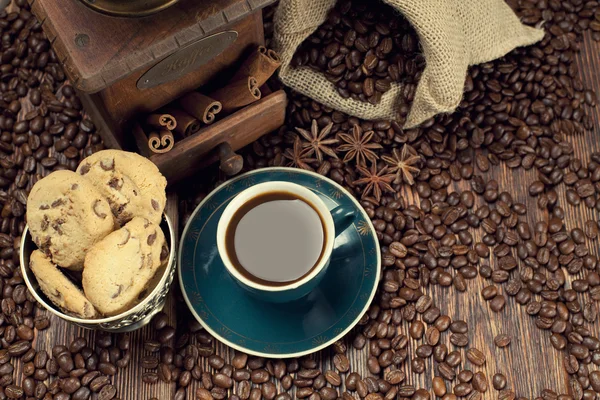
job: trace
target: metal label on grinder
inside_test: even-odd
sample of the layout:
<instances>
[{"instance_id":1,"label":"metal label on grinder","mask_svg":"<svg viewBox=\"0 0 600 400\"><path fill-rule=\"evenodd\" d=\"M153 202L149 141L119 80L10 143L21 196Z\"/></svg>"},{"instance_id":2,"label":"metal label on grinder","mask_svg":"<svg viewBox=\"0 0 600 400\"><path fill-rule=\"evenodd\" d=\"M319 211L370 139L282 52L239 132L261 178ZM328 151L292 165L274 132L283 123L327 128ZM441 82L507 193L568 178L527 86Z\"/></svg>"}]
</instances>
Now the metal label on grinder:
<instances>
[{"instance_id":1,"label":"metal label on grinder","mask_svg":"<svg viewBox=\"0 0 600 400\"><path fill-rule=\"evenodd\" d=\"M138 89L145 89L154 87L158 85L172 81L181 77L203 65L222 53L225 49L237 39L238 33L235 31L225 31L206 37L200 39L181 48L177 51L159 62L146 72L137 82Z\"/></svg>"}]
</instances>

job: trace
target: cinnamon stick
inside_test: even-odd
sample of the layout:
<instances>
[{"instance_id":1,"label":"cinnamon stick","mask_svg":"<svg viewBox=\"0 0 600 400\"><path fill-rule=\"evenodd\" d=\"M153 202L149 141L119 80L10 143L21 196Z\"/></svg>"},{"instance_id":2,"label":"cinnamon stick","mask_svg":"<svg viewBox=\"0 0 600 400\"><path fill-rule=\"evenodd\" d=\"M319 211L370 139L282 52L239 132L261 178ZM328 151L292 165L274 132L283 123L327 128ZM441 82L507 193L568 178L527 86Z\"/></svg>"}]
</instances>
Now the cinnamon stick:
<instances>
[{"instance_id":1,"label":"cinnamon stick","mask_svg":"<svg viewBox=\"0 0 600 400\"><path fill-rule=\"evenodd\" d=\"M231 81L236 81L248 76L252 76L256 78L258 87L261 87L275 72L281 64L281 60L276 52L263 46L259 46L243 63Z\"/></svg>"},{"instance_id":2,"label":"cinnamon stick","mask_svg":"<svg viewBox=\"0 0 600 400\"><path fill-rule=\"evenodd\" d=\"M229 113L254 102L261 98L261 92L256 78L252 76L246 76L248 77L231 82L226 86L212 93L211 97L220 102L225 113Z\"/></svg>"},{"instance_id":3,"label":"cinnamon stick","mask_svg":"<svg viewBox=\"0 0 600 400\"><path fill-rule=\"evenodd\" d=\"M220 102L210 97L204 95L198 92L193 91L183 96L179 99L179 103L184 111L206 124L210 124L214 122L218 113L222 111L222 106Z\"/></svg>"},{"instance_id":4,"label":"cinnamon stick","mask_svg":"<svg viewBox=\"0 0 600 400\"><path fill-rule=\"evenodd\" d=\"M165 153L171 150L175 143L174 137L172 132L168 130L163 129L163 130L152 132L148 137L148 145L151 151L155 153Z\"/></svg>"},{"instance_id":5,"label":"cinnamon stick","mask_svg":"<svg viewBox=\"0 0 600 400\"><path fill-rule=\"evenodd\" d=\"M146 119L146 123L151 126L158 129L164 129L173 130L176 128L177 122L173 116L169 114L161 113L149 114Z\"/></svg>"},{"instance_id":6,"label":"cinnamon stick","mask_svg":"<svg viewBox=\"0 0 600 400\"><path fill-rule=\"evenodd\" d=\"M181 109L179 109L172 107L170 107L165 110L174 117L177 122L177 127L172 131L182 137L187 137L199 131L201 127L201 123L198 119Z\"/></svg>"}]
</instances>

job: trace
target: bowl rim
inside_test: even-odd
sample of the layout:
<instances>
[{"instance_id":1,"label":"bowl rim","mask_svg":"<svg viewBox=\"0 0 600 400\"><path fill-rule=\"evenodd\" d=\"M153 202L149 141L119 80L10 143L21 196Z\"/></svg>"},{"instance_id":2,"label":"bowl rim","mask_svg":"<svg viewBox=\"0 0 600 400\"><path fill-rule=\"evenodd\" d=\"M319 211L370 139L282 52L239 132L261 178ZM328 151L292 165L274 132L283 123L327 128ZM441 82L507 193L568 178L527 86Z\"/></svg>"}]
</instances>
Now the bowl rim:
<instances>
[{"instance_id":1,"label":"bowl rim","mask_svg":"<svg viewBox=\"0 0 600 400\"><path fill-rule=\"evenodd\" d=\"M27 224L24 229L21 238L19 258L21 273L28 289L34 297L44 308L62 319L78 324L93 325L99 325L116 321L136 313L144 308L149 302L163 287L171 271L175 264L176 244L176 240L173 223L167 214L163 212L163 217L167 224L170 236L170 245L168 262L166 267L160 280L156 285L152 292L147 295L145 299L132 308L119 314L105 318L89 319L75 317L62 312L54 306L49 304L40 296L30 280L26 268L24 258L24 247L27 239L33 241Z\"/></svg>"}]
</instances>

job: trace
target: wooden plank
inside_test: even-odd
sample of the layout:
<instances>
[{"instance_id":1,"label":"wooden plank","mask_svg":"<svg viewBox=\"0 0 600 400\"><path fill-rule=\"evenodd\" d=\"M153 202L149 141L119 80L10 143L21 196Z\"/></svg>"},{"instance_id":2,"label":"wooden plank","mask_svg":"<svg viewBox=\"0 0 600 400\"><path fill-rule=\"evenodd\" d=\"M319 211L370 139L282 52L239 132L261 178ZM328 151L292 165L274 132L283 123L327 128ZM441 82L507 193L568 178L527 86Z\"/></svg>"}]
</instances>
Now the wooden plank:
<instances>
[{"instance_id":1,"label":"wooden plank","mask_svg":"<svg viewBox=\"0 0 600 400\"><path fill-rule=\"evenodd\" d=\"M150 159L157 165L168 181L172 184L191 174L201 166L205 155L221 143L228 141L234 151L239 149L254 141L264 134L274 130L283 124L287 99L284 91L278 91L239 111L201 130L197 133L176 143L173 149L167 153L153 155Z\"/></svg>"},{"instance_id":2,"label":"wooden plank","mask_svg":"<svg viewBox=\"0 0 600 400\"><path fill-rule=\"evenodd\" d=\"M244 0L212 0L208 1L182 0L166 10L154 15L142 18L117 18L97 13L76 0L49 0L37 1L29 0L34 6L34 10L39 19L44 21L44 28L52 37L57 36L54 46L60 50L60 56L65 58L66 69L75 86L86 92L93 93L125 77L135 70L151 65L166 55L162 50L171 47L164 43L169 43L181 31L187 31L186 41L196 40L246 16L250 13L275 1L248 2ZM199 25L201 29L193 28Z\"/></svg>"},{"instance_id":3,"label":"wooden plank","mask_svg":"<svg viewBox=\"0 0 600 400\"><path fill-rule=\"evenodd\" d=\"M459 294L452 288L436 288L429 292L443 312L453 318L466 320L469 324L471 345L480 349L486 354L487 362L483 368L472 368L484 371L490 381L494 373L501 372L508 376L509 388L516 391L517 395L532 398L539 395L542 389L549 388L560 393L567 393L567 375L562 365L562 355L550 346L548 333L536 328L533 320L509 297L505 310L500 313L492 313L479 294L484 282L479 278L468 282L468 292ZM172 399L175 384L159 383L155 385L141 384L141 377L144 371L139 365L139 358L146 353L141 348L144 339L155 335L149 327L132 334L132 353L134 357L128 369L119 371L113 380L118 389L119 397L124 400L148 399L155 397L161 400ZM498 180L501 190L509 190L515 199L527 205L529 222L533 223L547 217L537 209L535 201L527 195L527 187L535 178L534 171L511 170L503 166L492 168L486 177ZM593 42L587 33L580 54L577 59L583 81L586 86L600 92L600 63L596 57L600 52L600 44ZM65 343L80 334L93 341L94 334L52 317L52 326L49 330L38 333L35 344L36 348L50 350L52 345ZM594 131L580 136L573 136L568 139L573 143L576 155L587 161L591 152L600 151L600 141L596 140L600 129L600 108L596 108L590 111L594 121ZM565 206L567 228L581 227L588 218L598 219L598 213L589 211L585 206L573 207L567 205L563 189L559 189L560 200ZM352 370L364 376L371 376L366 367L368 346L360 352L351 348L352 333L345 340L349 347L348 354ZM433 369L430 362L424 374L418 376L411 373L410 366L402 367L407 373L407 382L431 389L431 377ZM169 309L172 324L189 316L183 303L178 302L175 295L171 295ZM512 338L512 344L506 349L497 349L492 342L497 333L508 333ZM331 349L326 349L314 356L324 370L334 368L331 364ZM215 343L216 353L229 360L236 352L219 343ZM496 400L499 393L491 388L481 397L485 400ZM194 381L187 391L187 400L195 399L194 391L200 384ZM589 241L588 246L592 253L598 256L600 252L598 241ZM418 204L419 199L415 192L404 193L406 199L412 204ZM596 323L590 328L595 335L600 335L600 324ZM22 364L16 364L16 376L22 375ZM408 330L405 324L398 329L405 334ZM409 347L412 351L417 343L411 340ZM461 190L466 188L465 184L454 187ZM210 371L205 360L203 366L205 370ZM447 342L447 335L443 340Z\"/></svg>"}]
</instances>

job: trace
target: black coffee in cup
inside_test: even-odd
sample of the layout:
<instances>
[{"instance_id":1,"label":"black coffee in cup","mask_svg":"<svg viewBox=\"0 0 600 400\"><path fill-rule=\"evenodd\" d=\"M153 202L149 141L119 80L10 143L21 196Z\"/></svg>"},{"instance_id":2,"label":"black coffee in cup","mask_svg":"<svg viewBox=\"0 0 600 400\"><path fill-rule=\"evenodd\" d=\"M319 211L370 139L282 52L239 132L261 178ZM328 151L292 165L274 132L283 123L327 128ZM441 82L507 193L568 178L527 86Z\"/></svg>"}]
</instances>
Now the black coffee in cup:
<instances>
[{"instance_id":1,"label":"black coffee in cup","mask_svg":"<svg viewBox=\"0 0 600 400\"><path fill-rule=\"evenodd\" d=\"M236 270L246 278L256 283L273 286L283 286L303 279L319 264L323 256L328 233L324 227L323 219L313 204L295 194L281 191L262 193L250 199L236 210L227 226L225 238L225 247L228 256Z\"/></svg>"}]
</instances>

